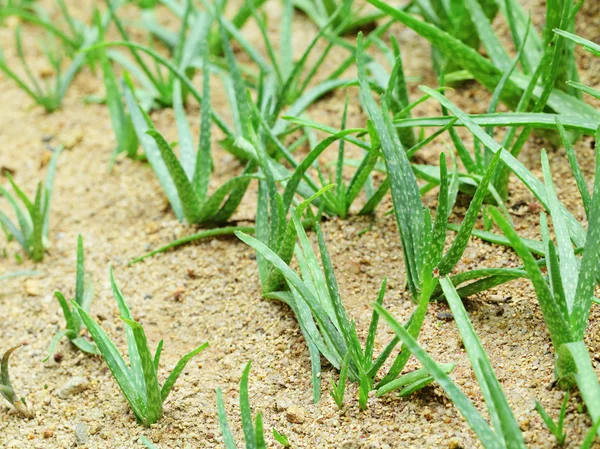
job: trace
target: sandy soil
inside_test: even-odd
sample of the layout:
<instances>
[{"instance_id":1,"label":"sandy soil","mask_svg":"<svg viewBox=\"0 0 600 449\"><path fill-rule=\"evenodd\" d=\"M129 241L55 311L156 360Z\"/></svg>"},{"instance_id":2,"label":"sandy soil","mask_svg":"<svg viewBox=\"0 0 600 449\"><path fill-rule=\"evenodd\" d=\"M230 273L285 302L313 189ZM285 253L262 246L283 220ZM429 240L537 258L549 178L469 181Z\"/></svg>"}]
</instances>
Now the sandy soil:
<instances>
[{"instance_id":1,"label":"sandy soil","mask_svg":"<svg viewBox=\"0 0 600 449\"><path fill-rule=\"evenodd\" d=\"M366 412L358 408L355 385L349 385L345 409L339 412L326 390L332 369L324 367L323 398L317 405L312 402L309 354L292 313L282 304L261 299L253 252L235 238L221 238L190 245L128 268L127 260L194 230L176 221L148 164L121 159L110 174L107 165L115 143L106 107L81 102L84 95L103 95L102 79L86 70L79 75L69 91L62 110L48 116L6 78L0 77L3 107L0 113L0 167L13 170L16 181L30 193L43 174L49 148L64 142L73 147L61 155L52 206L50 237L53 244L42 264L16 263L14 254L21 251L14 243L4 245L9 257L0 260L0 273L35 267L43 273L37 278L8 280L0 285L0 349L25 344L11 359L13 384L35 406L36 417L26 421L0 405L0 448L66 448L75 446L75 426L86 429L89 448L139 448L138 437L144 434L162 448L223 448L216 415L215 388L222 387L234 432L239 439L238 383L244 365L252 359L250 397L254 412L263 411L266 427L285 432L295 448L478 448L474 435L439 387L431 386L404 400L391 396L370 400ZM107 279L110 264L136 318L144 325L152 346L164 338L163 373L172 368L181 354L208 340L211 346L188 365L167 402L164 418L149 430L139 426L102 360L79 353L65 341L59 345L60 361L43 362L51 338L64 322L53 293L57 288L72 296L74 288L76 236L81 233L85 242L87 267L97 287L92 312L120 348L125 348L124 331ZM467 309L531 448L553 448L555 442L533 408L536 398L556 417L564 393L549 388L553 378L553 352L530 283L520 280L466 300ZM384 275L390 279L385 304L399 320L405 321L414 307L404 289L404 268L397 229L388 197L378 210L371 231L359 236L372 219L354 216L326 221L323 226L346 307L364 337L377 290ZM456 361L453 378L481 410L485 407L454 323L437 318L449 309L443 304L431 304L419 342L440 362ZM555 149L539 138L532 138L520 158L540 177L539 150L548 148L561 199L582 220L584 213L562 149ZM410 86L416 99L418 83L436 84L428 59L429 46L411 31L397 26L393 31L401 42L407 74L420 80ZM473 240L457 270L488 266L517 266L519 261L510 250ZM509 207L521 235L537 237L537 214L532 195L513 179ZM568 448L577 448L590 424L577 395L569 401L566 423ZM450 95L467 112L483 112L490 96L475 84L466 84ZM311 117L338 126L345 93L340 91L311 107ZM590 40L600 38L598 4L589 0L580 15L578 31ZM214 187L240 168L231 156L216 147ZM600 374L600 313L593 308L587 341ZM90 381L88 390L63 401L55 392L73 376L84 376ZM600 62L579 51L583 81L598 86ZM575 145L588 181L593 167L592 140L587 138ZM254 184L234 219L253 221L256 191ZM315 28L300 14L295 16L299 51ZM172 110L152 113L160 130L175 133ZM0 28L0 41L10 61L15 61L11 30ZM422 159L434 163L444 146L440 139L422 151ZM289 423L285 408L299 406L305 415L303 423ZM277 1L266 4L274 33L280 13ZM349 126L362 125L366 119L354 101ZM543 1L529 1L535 23L542 21ZM76 14L87 19L91 1L71 5ZM381 324L376 351L391 338L391 331ZM419 115L439 115L438 106L429 102L418 110ZM461 197L454 219L459 221L468 203ZM190 106L191 122L198 126L198 107ZM226 111L225 100L215 93L215 107ZM246 30L250 40L259 41L254 29ZM332 55L334 61L346 57L342 50ZM425 197L435 207L435 194ZM406 371L419 367L413 359Z\"/></svg>"}]
</instances>

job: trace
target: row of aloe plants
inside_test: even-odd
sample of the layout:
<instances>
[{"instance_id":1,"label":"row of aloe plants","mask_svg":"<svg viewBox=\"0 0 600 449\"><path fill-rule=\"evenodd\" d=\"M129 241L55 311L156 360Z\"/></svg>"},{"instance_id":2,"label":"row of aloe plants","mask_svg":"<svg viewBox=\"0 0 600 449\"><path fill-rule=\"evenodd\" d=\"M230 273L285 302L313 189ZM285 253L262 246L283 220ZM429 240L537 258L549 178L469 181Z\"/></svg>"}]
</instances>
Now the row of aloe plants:
<instances>
[{"instance_id":1,"label":"row of aloe plants","mask_svg":"<svg viewBox=\"0 0 600 449\"><path fill-rule=\"evenodd\" d=\"M507 60L482 14L490 15L473 0L463 19L472 21L492 61L483 60L472 49L473 44L444 31L443 21L421 22L408 13L373 0L390 20L353 46L341 43L340 34L351 28L355 15L344 16L352 2L342 2L320 23L320 31L297 64L289 60L290 30L284 27L279 58L272 50L264 21L249 2L247 19L253 17L263 32L269 60L247 42L236 25L225 18L219 5L199 10L188 1L181 5L181 31L174 35L150 29L172 46L173 60L131 40L117 14L118 5L109 2L109 13L96 16L96 30L101 41L110 17L121 35L122 42L78 43L91 62L100 61L107 89L107 101L116 131L119 150L137 158L139 141L178 218L191 224L227 224L253 178L260 183L256 227L210 229L169 244L168 248L197 238L234 232L257 251L263 295L286 302L297 316L311 355L315 401L319 399L320 356L340 370L341 380L332 387L336 402L342 403L346 378L359 382L359 404L365 408L369 391L375 388L380 395L399 388L405 396L435 379L448 393L486 447L521 447L522 438L495 376L457 298L521 277L528 277L534 285L557 355L557 374L562 388L579 388L594 422L599 422L599 389L583 339L593 297L598 251L596 189L590 195L578 169L567 130L593 134L598 124L598 113L581 101L577 92L594 93L574 79L567 94L557 91L558 80L575 73L572 65L560 63L572 53L565 41L546 30L544 38L528 40L533 31L528 23L519 31L523 16L511 1L503 7L519 52L515 60ZM360 213L371 213L390 189L403 247L409 289L417 307L406 326L399 325L383 308L385 281L378 296L364 349L344 308L318 221L321 214L345 216L363 189L367 199ZM379 36L397 19L433 41L440 55L454 54L453 60L469 73L441 73L441 80L472 76L494 93L489 115L469 117L443 96L443 84L436 90L423 87L424 97L409 105L399 46L383 47ZM115 295L127 324L131 369L86 312L79 284L73 311L58 294L67 320L67 335L75 345L82 320L97 343L82 350L102 353L139 420L147 425L161 417L163 394L155 378L162 344L152 358L142 329L132 319L114 281ZM454 313L490 412L493 431L447 376L453 365L436 365L416 343L430 300L444 295ZM546 161L543 157L545 183L538 180L516 158L532 128L558 129L580 188L589 222L587 231L557 200ZM525 183L552 217L558 247L552 241L545 216L541 216L543 242L524 241L514 232L503 204L509 170ZM358 84L369 120L365 128L346 129L345 109L339 131L307 120L299 115L328 90ZM513 247L523 261L523 268L478 270L452 275L472 233ZM39 228L46 233L50 194L39 191L34 205L12 183L31 216L17 211L20 229L6 218L4 228L40 260ZM209 195L207 187L211 170L211 121L227 135L220 145L246 164L243 172ZM434 138L447 131L468 174L461 174L455 161L450 176L443 156L437 168L411 163L411 156ZM323 83L307 89L334 44L348 48L359 69L359 80L341 79L343 64ZM175 109L180 157L152 124L147 110L170 105ZM444 253L448 222L459 189L474 195L466 215L449 250ZM228 93L234 122L228 125L210 106L210 74L218 74ZM318 181L309 174L320 154L337 141L336 186L331 186L317 167ZM411 109L426 98L433 98L454 115L435 119L409 119ZM482 206L491 194L499 209L485 207L506 237L473 231ZM548 25L571 29L577 8L566 1L549 8ZM184 106L190 95L201 103L201 131L196 152ZM374 361L372 358L379 317L383 316L397 335ZM304 132L297 145L307 142L312 147L308 157L298 163L284 137L297 130ZM258 76L237 62L228 41L235 39L259 69ZM365 47L375 43L381 47L393 66L389 73L365 54ZM439 200L434 220L421 201L421 192L439 185ZM453 127L466 126L476 139L472 157ZM306 224L317 229L322 269L305 233ZM343 150L347 142L364 149L362 161L348 161ZM419 372L400 376L411 353L425 365ZM51 24L17 9L16 14L59 36ZM416 139L411 129L420 126L440 126L432 137ZM320 39L329 42L313 67L305 65ZM375 379L400 341L403 347L379 383ZM491 126L511 126L502 144L495 142ZM131 74L119 83L109 61L120 63ZM138 67L107 49L119 46L127 48ZM565 31L555 32L596 52L598 47ZM342 168L349 165L357 168L349 186L343 184ZM376 190L370 173L379 168L388 176ZM493 114L500 100L515 108L516 114ZM190 80L197 68L204 78L201 93ZM541 113L561 101L568 106L558 114ZM158 62L155 74L142 59L142 53ZM321 142L315 141L315 129L332 134ZM301 276L289 267L295 252ZM291 22L292 2L285 2L286 20ZM381 94L381 106L374 102L371 91ZM250 87L258 92L255 102L247 92ZM531 255L531 249L545 257L536 261ZM416 177L427 181L426 189L420 188ZM524 74L513 73L519 62ZM35 237L35 245L24 238L28 235ZM547 280L539 271L547 266ZM522 132L510 148L520 126ZM136 88L133 80L149 89Z\"/></svg>"}]
</instances>

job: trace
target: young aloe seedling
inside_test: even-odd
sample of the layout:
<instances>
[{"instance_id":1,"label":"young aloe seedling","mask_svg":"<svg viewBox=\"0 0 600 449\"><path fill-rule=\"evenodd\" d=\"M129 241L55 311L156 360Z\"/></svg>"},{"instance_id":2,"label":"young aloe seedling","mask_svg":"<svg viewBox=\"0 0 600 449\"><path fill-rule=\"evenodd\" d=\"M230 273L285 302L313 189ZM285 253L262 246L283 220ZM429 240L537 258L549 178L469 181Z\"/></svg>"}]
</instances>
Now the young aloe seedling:
<instances>
[{"instance_id":1,"label":"young aloe seedling","mask_svg":"<svg viewBox=\"0 0 600 449\"><path fill-rule=\"evenodd\" d=\"M105 332L77 301L72 301L72 305L76 309L95 342L98 349L108 366L113 376L131 407L139 423L147 427L159 420L163 414L163 405L179 376L184 369L188 361L207 347L208 343L202 345L182 357L161 387L157 374L164 341L159 342L155 354L151 354L143 327L133 319L129 308L121 292L116 284L111 267L110 274L110 280L113 293L121 314L121 318L125 322L129 359L129 366Z\"/></svg>"},{"instance_id":2,"label":"young aloe seedling","mask_svg":"<svg viewBox=\"0 0 600 449\"><path fill-rule=\"evenodd\" d=\"M555 423L549 414L548 414L539 401L536 400L535 408L546 425L556 439L558 445L563 446L565 442L567 434L564 428L564 421L566 413L566 410L570 395L566 391L564 398L560 411L558 421L559 422Z\"/></svg>"},{"instance_id":3,"label":"young aloe seedling","mask_svg":"<svg viewBox=\"0 0 600 449\"><path fill-rule=\"evenodd\" d=\"M354 323L350 321L343 305L330 258L319 225L315 223L323 269L319 266L319 262L295 210L292 210L292 219L300 242L296 249L295 254L298 261L300 276L272 250L255 238L239 232L235 233L240 239L256 250L258 254L279 271L287 283L290 291L275 291L263 294L266 298L277 299L287 304L294 311L308 346L312 364L313 394L315 402L320 399L320 356L323 355L335 368L340 370L340 379L337 384L333 383L332 394L338 406L342 405L347 375L352 381L359 381L359 403L362 409L366 409L369 393L373 388L373 382L399 340L392 339L376 360L373 360L374 343L379 319L379 313L373 313L364 349L359 340ZM411 392L424 385L422 377L415 376L404 379L396 388L405 387ZM385 278L379 292L377 303L382 303L386 285ZM402 352L392 366L397 367L405 356ZM453 366L449 365L445 369L452 370ZM411 322L420 319L413 316ZM399 371L392 380L396 380Z\"/></svg>"},{"instance_id":4,"label":"young aloe seedling","mask_svg":"<svg viewBox=\"0 0 600 449\"><path fill-rule=\"evenodd\" d=\"M12 353L17 350L20 346L16 346L6 351L3 356L0 363L0 392L5 399L15 408L15 410L25 417L29 418L33 416L34 413L32 409L27 403L23 397L19 398L14 389L11 383L9 373L9 359Z\"/></svg>"},{"instance_id":5,"label":"young aloe seedling","mask_svg":"<svg viewBox=\"0 0 600 449\"><path fill-rule=\"evenodd\" d=\"M211 116L209 76L204 76L201 110L201 120L198 150L194 150L193 140L180 94L174 96L174 107L179 138L180 158L177 157L172 147L154 127L149 118L135 100L131 81L127 80L123 85L126 101L136 133L148 160L159 180L178 219L191 224L224 223L230 218L241 201L253 176L255 164L249 161L243 174L229 180L209 196L208 191L209 179L212 167L211 146ZM208 53L205 46L202 53L204 72L208 74ZM175 89L180 93L181 85L178 79L175 83Z\"/></svg>"},{"instance_id":6,"label":"young aloe seedling","mask_svg":"<svg viewBox=\"0 0 600 449\"><path fill-rule=\"evenodd\" d=\"M530 251L509 223L495 209L491 209L492 216L516 252L523 261L525 269L532 283L555 350L556 372L558 384L564 389L569 390L578 387L594 423L600 419L600 385L592 366L588 350L583 340L587 326L597 278L597 267L600 262L600 149L596 148L596 157L595 180L593 194L584 195L589 222L581 259L576 256L563 206L559 201L551 175L548 158L545 151L542 151L542 164L548 208L552 222L557 244L551 238L546 214L541 214L540 222L548 272L548 277L544 276Z\"/></svg>"},{"instance_id":7,"label":"young aloe seedling","mask_svg":"<svg viewBox=\"0 0 600 449\"><path fill-rule=\"evenodd\" d=\"M6 16L13 15L42 28L45 33L44 38L39 43L51 73L43 73L36 77L27 61L24 53L20 25L15 30L15 40L17 55L23 69L23 75L19 74L6 60L0 49L0 69L37 103L43 107L47 112L52 112L60 108L64 97L73 80L82 67L87 64L94 68L96 59L94 53L86 54L77 52L82 48L95 44L98 40L100 35L109 23L110 16L107 12L101 19L96 9L94 13L97 18L93 26L88 27L83 23L78 21L71 15L67 6L63 0L57 0L58 6L68 30L64 31L59 27L55 25L55 21L40 7L36 7L35 14L23 8L7 7L0 10L0 16ZM66 55L71 61L64 71L64 59Z\"/></svg>"},{"instance_id":8,"label":"young aloe seedling","mask_svg":"<svg viewBox=\"0 0 600 449\"><path fill-rule=\"evenodd\" d=\"M241 418L246 448L266 449L266 444L263 425L262 414L258 413L255 420L252 417L249 399L248 387L251 362L249 362L244 369L240 383L240 400ZM219 423L221 428L226 449L237 449L231 430L228 423L222 392L220 388L217 388L217 403ZM286 436L280 433L273 427L273 437L284 447L289 447L289 443Z\"/></svg>"},{"instance_id":9,"label":"young aloe seedling","mask_svg":"<svg viewBox=\"0 0 600 449\"><path fill-rule=\"evenodd\" d=\"M55 352L58 343L62 338L67 337L72 344L82 351L91 354L98 355L100 354L96 345L90 342L81 335L82 323L79 315L76 310L72 309L62 293L56 290L55 296L61 306L66 322L66 329L60 331L56 334L51 343L48 352L48 356L44 361L48 360ZM93 284L90 279L86 279L84 263L84 255L83 240L79 234L77 248L76 281L75 297L73 300L88 314L94 294L94 289Z\"/></svg>"},{"instance_id":10,"label":"young aloe seedling","mask_svg":"<svg viewBox=\"0 0 600 449\"><path fill-rule=\"evenodd\" d=\"M11 174L6 174L17 198L22 202L23 206L19 205L14 196L0 185L0 196L4 196L12 207L17 218L17 224L13 223L5 214L0 211L0 221L21 246L28 256L37 263L42 260L46 249L49 245L48 234L50 205L55 172L58 158L63 148L58 148L54 153L49 164L44 185L38 184L34 201L30 200L13 180Z\"/></svg>"}]
</instances>

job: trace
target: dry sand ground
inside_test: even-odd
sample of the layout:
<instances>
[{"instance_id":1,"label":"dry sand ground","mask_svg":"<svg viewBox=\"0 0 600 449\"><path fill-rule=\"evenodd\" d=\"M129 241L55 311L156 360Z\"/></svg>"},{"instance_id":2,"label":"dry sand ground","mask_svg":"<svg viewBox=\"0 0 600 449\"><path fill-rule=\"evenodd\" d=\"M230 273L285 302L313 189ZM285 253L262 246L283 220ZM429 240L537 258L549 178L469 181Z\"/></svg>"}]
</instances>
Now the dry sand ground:
<instances>
[{"instance_id":1,"label":"dry sand ground","mask_svg":"<svg viewBox=\"0 0 600 449\"><path fill-rule=\"evenodd\" d=\"M36 417L26 421L0 405L0 448L65 448L75 446L75 425L87 428L89 448L139 448L138 437L144 434L162 448L223 448L216 415L215 388L222 387L236 437L242 436L238 416L238 383L244 365L251 359L250 397L254 412L263 411L265 424L287 434L294 448L470 448L479 446L472 432L439 387L431 386L403 400L392 396L370 400L368 411L358 409L355 385L349 386L345 410L339 412L326 390L332 369L324 367L323 398L316 406L312 401L309 357L302 335L288 307L261 298L253 251L232 237L207 240L127 268L128 260L193 230L175 221L149 165L122 158L110 174L107 163L115 143L106 107L81 102L84 95L103 94L102 80L85 69L69 91L62 110L48 116L4 77L0 77L2 108L0 112L0 167L14 170L15 179L30 193L43 174L48 149L64 142L73 147L61 155L52 206L50 236L53 245L42 263L17 265L13 255L21 250L13 243L6 245L10 257L0 260L0 273L35 267L44 273L33 279L13 279L0 285L1 349L25 344L11 359L14 386L35 406ZM71 296L74 288L76 234L84 236L87 267L97 287L92 312L122 349L125 343L122 323L107 280L110 264L135 316L145 327L152 346L164 337L163 368L172 368L179 356L206 340L211 346L187 367L166 404L164 419L150 429L140 428L102 360L76 351L66 341L59 346L62 361L42 362L53 334L64 325L60 310L51 293L58 288ZM529 448L552 448L555 443L533 408L536 397L556 417L563 392L547 389L553 378L553 353L530 283L520 280L466 300L467 309L523 430ZM358 232L368 227L372 219L353 216L346 220L332 219L322 224L347 309L364 337L379 284L385 275L390 279L385 305L403 322L414 308L404 287L404 269L396 223L391 215L383 215L392 206L389 197L379 209L371 230L359 237ZM419 340L438 361L458 363L452 377L482 410L484 406L454 323L437 318L448 307L432 303ZM548 147L561 198L580 219L584 216L563 150L533 137L520 158L540 177L539 150ZM429 46L411 31L398 26L393 30L401 42L407 74L426 84L436 84L428 62ZM518 260L510 250L472 240L459 269L518 265ZM520 233L533 238L538 234L536 209L531 195L513 179L509 206ZM570 400L567 415L568 447L577 448L590 424L577 395ZM467 84L450 95L467 112L483 112L490 96L475 84ZM312 106L311 117L338 126L344 94L339 92ZM598 4L589 0L580 15L578 32L592 40L600 38ZM215 187L240 168L230 155L215 147ZM89 390L65 400L58 398L55 391L75 375L89 378ZM597 370L600 362L600 314L593 308L587 339ZM599 85L599 61L578 51L584 82ZM590 183L594 157L588 137L575 146ZM298 13L295 17L299 53L315 27ZM253 221L255 193L254 185L234 219ZM160 129L175 136L172 110L152 113ZM0 41L10 61L15 61L11 30L1 28ZM273 0L266 5L273 33L278 31L279 3ZM434 163L444 144L439 140L422 151L423 160ZM288 423L286 407L299 407L304 415L302 423ZM70 2L75 14L87 19L91 2ZM543 20L543 1L531 1L536 24ZM349 126L364 124L364 114L354 105ZM391 331L381 324L377 350L391 338ZM438 107L430 102L419 110L418 115L438 115ZM215 92L215 107L227 115L226 101ZM458 222L468 203L461 198L455 218ZM198 107L190 106L191 121L198 126ZM257 34L249 27L248 37L258 42ZM411 83L411 93L417 97L416 83ZM340 51L333 60L340 60L346 55ZM435 193L426 197L435 206ZM407 371L419 366L412 360Z\"/></svg>"}]
</instances>

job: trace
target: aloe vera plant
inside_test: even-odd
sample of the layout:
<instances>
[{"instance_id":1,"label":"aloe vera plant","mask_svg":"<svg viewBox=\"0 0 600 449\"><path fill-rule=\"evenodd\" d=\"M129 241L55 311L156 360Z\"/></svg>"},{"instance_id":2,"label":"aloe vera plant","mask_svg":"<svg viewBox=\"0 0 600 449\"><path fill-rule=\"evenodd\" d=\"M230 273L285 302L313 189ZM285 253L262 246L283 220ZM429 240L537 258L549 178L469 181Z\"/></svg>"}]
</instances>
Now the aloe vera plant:
<instances>
[{"instance_id":1,"label":"aloe vera plant","mask_svg":"<svg viewBox=\"0 0 600 449\"><path fill-rule=\"evenodd\" d=\"M551 417L544 408L539 401L536 400L535 406L536 410L548 428L556 439L558 445L563 447L567 435L564 429L564 422L566 414L566 410L570 396L568 392L566 392L560 410L558 421L555 423Z\"/></svg>"},{"instance_id":2,"label":"aloe vera plant","mask_svg":"<svg viewBox=\"0 0 600 449\"><path fill-rule=\"evenodd\" d=\"M18 413L27 418L31 418L34 414L33 410L27 403L23 397L18 397L11 383L9 372L9 359L13 352L20 348L19 345L8 350L4 353L0 362L0 393L14 408Z\"/></svg>"},{"instance_id":3,"label":"aloe vera plant","mask_svg":"<svg viewBox=\"0 0 600 449\"><path fill-rule=\"evenodd\" d=\"M56 291L55 296L59 303L63 312L66 323L66 329L59 331L52 340L48 352L47 360L55 353L58 342L66 336L73 345L83 352L96 355L100 354L96 345L90 342L81 335L82 327L83 324L77 311L71 308L69 302L60 291ZM94 294L94 289L93 284L89 278L86 278L84 262L84 250L82 237L79 234L77 246L76 281L75 296L72 301L76 303L88 314L90 309Z\"/></svg>"},{"instance_id":4,"label":"aloe vera plant","mask_svg":"<svg viewBox=\"0 0 600 449\"><path fill-rule=\"evenodd\" d=\"M45 36L40 41L40 45L48 66L48 70L36 77L27 60L23 46L21 27L17 26L15 30L15 44L19 61L22 68L22 74L15 70L14 65L8 63L0 48L0 70L31 98L48 112L52 112L60 108L64 97L74 78L84 65L88 64L93 67L96 61L94 53L79 53L80 49L95 44L108 24L111 15L105 14L101 17L95 10L95 20L93 26L87 26L74 18L63 0L57 0L60 13L67 27L67 31L63 31L41 8L36 8L36 12L31 12L23 8L9 7L0 10L0 16L17 16L26 21L43 29ZM64 66L65 55L70 61L65 71Z\"/></svg>"},{"instance_id":5,"label":"aloe vera plant","mask_svg":"<svg viewBox=\"0 0 600 449\"><path fill-rule=\"evenodd\" d=\"M209 178L212 167L211 147L211 122L210 89L207 76L204 81L200 132L198 150L194 151L193 140L181 98L177 95L174 106L179 137L180 159L175 154L172 147L154 127L151 121L135 100L131 83L126 81L123 85L126 101L135 131L150 164L154 170L178 219L193 224L215 223L219 224L227 221L236 210L252 178L253 162L248 163L243 174L229 180L209 196L208 191ZM209 55L205 51L205 64Z\"/></svg>"},{"instance_id":6,"label":"aloe vera plant","mask_svg":"<svg viewBox=\"0 0 600 449\"><path fill-rule=\"evenodd\" d=\"M264 426L261 412L257 414L255 419L253 419L250 405L248 388L249 380L249 374L252 362L248 362L243 372L240 383L240 408L242 425L244 434L245 448L267 449L264 432ZM226 449L237 449L233 435L229 426L221 389L217 387L217 405L219 422ZM280 433L274 428L272 430L274 438L284 447L290 447L286 436Z\"/></svg>"},{"instance_id":7,"label":"aloe vera plant","mask_svg":"<svg viewBox=\"0 0 600 449\"><path fill-rule=\"evenodd\" d=\"M428 210L424 209L414 169L408 159L408 153L404 150L393 125L389 112L389 101L387 93L382 96L381 108L375 103L367 80L364 57L363 37L359 34L358 43L357 63L361 88L361 96L372 124L369 128L372 147L379 147L384 157L393 204L403 246L409 289L416 303L427 302L422 296L430 297L436 286L438 277L450 274L464 253L484 200L492 189L490 185L502 155L499 151L493 157L475 186L474 195L457 235L449 249L444 254L444 246L449 217L455 203L458 187L458 172L453 170L451 178L448 173L445 157L441 154L439 181L440 190L435 220L432 221ZM503 273L503 269L497 270L475 270L462 276L471 280L479 278L483 280ZM422 88L428 95L445 98L432 89ZM479 284L482 289L490 288L487 283L483 282Z\"/></svg>"},{"instance_id":8,"label":"aloe vera plant","mask_svg":"<svg viewBox=\"0 0 600 449\"><path fill-rule=\"evenodd\" d=\"M141 324L133 320L130 310L122 294L117 285L111 267L110 274L110 280L113 293L121 314L121 319L125 322L129 360L129 367L123 357L102 328L84 309L80 304L73 300L71 304L77 312L91 335L99 351L128 402L139 423L147 427L159 420L163 414L163 404L168 397L174 385L187 364L191 359L207 347L208 343L199 346L181 358L161 387L158 377L158 371L164 341L160 341L153 356L150 350L145 332Z\"/></svg>"},{"instance_id":9,"label":"aloe vera plant","mask_svg":"<svg viewBox=\"0 0 600 449\"><path fill-rule=\"evenodd\" d=\"M291 269L277 254L255 238L239 232L236 235L279 271L287 283L290 291L274 291L263 295L267 298L276 299L285 303L294 311L310 351L312 367L313 396L316 403L320 398L320 356L322 355L335 367L341 371L341 380L339 385L334 386L337 399L342 401L346 368L350 380L359 382L359 402L362 409L366 408L369 393L373 388L374 379L398 342L396 338L390 342L374 362L373 357L373 349L379 317L377 313L373 314L364 348L360 343L354 324L350 320L343 305L331 262L320 227L316 224L320 252L323 268L320 267L316 256L295 211L292 211L292 217L300 243L295 252L300 274ZM384 279L377 300L379 304L383 301L386 283ZM350 357L344 369L346 357ZM409 386L413 386L414 382L408 382ZM446 366L450 371L453 366Z\"/></svg>"},{"instance_id":10,"label":"aloe vera plant","mask_svg":"<svg viewBox=\"0 0 600 449\"><path fill-rule=\"evenodd\" d=\"M50 246L48 236L50 207L54 177L59 156L63 148L58 148L54 153L49 163L44 185L38 183L35 197L32 201L14 181L11 175L7 174L8 179L15 193L16 197L12 195L8 190L0 186L0 195L5 198L13 209L17 219L16 223L12 222L9 217L0 211L0 220L7 230L16 240L31 259L37 262L42 260L46 249ZM17 197L23 205L18 204Z\"/></svg>"},{"instance_id":11,"label":"aloe vera plant","mask_svg":"<svg viewBox=\"0 0 600 449\"><path fill-rule=\"evenodd\" d=\"M547 23L543 37L538 35L536 31L528 21L527 15L514 0L506 2L497 2L500 10L511 30L514 46L519 48L528 34L524 57L521 59L522 71L516 71L511 75L502 95L503 101L514 107L532 79L535 85L541 80L544 86L531 93L536 99L542 96L542 90L551 89L544 95L550 95L547 104L557 112L573 111L577 115L594 114L593 110L579 100L573 91L566 95L558 89L551 90L560 84L560 80L566 81L565 76L573 76L575 69L572 50L567 47L560 59L565 62L552 70L547 60L543 60L546 53L551 59L556 47L552 38L552 29L562 25L568 29L573 26L575 15L581 5L574 5L569 2L558 1L548 6L547 11L552 17ZM470 75L491 91L495 89L505 71L510 65L510 60L505 49L501 45L477 0L470 0L466 3L465 14L470 14L476 31L489 55L489 59L479 54L472 48L436 25L424 22L415 17L380 0L369 0L370 3L396 20L411 28L427 39L438 49L440 53L468 71ZM545 76L540 77L543 71L550 73L552 82L546 87L547 80ZM554 69L558 71L553 75L549 72ZM496 2L480 2L492 4ZM566 74L560 76L561 71Z\"/></svg>"},{"instance_id":12,"label":"aloe vera plant","mask_svg":"<svg viewBox=\"0 0 600 449\"><path fill-rule=\"evenodd\" d=\"M559 385L566 390L578 387L594 423L600 418L600 385L592 367L589 354L583 339L586 330L597 278L597 266L600 261L600 150L596 149L595 189L586 202L590 200L587 207L589 222L581 258L576 257L561 204L558 199L552 179L546 151L542 151L542 166L549 205L549 213L553 223L556 245L551 237L546 214L542 214L540 219L543 242L547 261L548 277L544 277L530 251L511 226L496 210L491 210L492 216L521 259L533 285L555 350L556 374Z\"/></svg>"}]
</instances>

